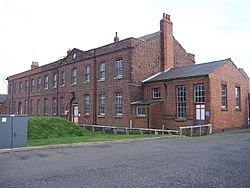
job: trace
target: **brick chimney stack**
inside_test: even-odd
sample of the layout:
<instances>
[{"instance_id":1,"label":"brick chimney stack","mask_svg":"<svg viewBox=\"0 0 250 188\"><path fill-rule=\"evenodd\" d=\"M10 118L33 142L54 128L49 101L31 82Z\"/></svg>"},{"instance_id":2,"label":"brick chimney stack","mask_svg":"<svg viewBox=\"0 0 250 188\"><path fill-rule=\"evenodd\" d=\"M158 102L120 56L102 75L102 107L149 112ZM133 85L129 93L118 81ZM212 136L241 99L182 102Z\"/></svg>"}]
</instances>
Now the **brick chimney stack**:
<instances>
[{"instance_id":1,"label":"brick chimney stack","mask_svg":"<svg viewBox=\"0 0 250 188\"><path fill-rule=\"evenodd\" d=\"M173 37L173 24L170 19L170 15L163 13L163 17L161 21L160 22L161 40L162 59L162 71L169 69L174 67L174 56Z\"/></svg>"},{"instance_id":2,"label":"brick chimney stack","mask_svg":"<svg viewBox=\"0 0 250 188\"><path fill-rule=\"evenodd\" d=\"M117 32L115 33L114 42L118 42L119 40L118 33Z\"/></svg>"},{"instance_id":3,"label":"brick chimney stack","mask_svg":"<svg viewBox=\"0 0 250 188\"><path fill-rule=\"evenodd\" d=\"M32 61L31 68L32 69L38 68L39 67L38 62L36 62Z\"/></svg>"}]
</instances>

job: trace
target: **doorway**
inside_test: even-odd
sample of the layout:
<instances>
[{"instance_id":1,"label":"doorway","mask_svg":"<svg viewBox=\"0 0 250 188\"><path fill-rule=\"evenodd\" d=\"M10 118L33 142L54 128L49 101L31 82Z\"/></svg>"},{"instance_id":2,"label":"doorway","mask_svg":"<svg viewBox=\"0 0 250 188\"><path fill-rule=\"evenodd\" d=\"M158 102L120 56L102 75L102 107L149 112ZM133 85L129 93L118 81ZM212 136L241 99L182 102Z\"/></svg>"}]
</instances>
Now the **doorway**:
<instances>
[{"instance_id":1,"label":"doorway","mask_svg":"<svg viewBox=\"0 0 250 188\"><path fill-rule=\"evenodd\" d=\"M78 121L78 112L79 114L78 107L78 103L76 99L77 98L73 98L71 101L71 122L76 123L77 125Z\"/></svg>"},{"instance_id":2,"label":"doorway","mask_svg":"<svg viewBox=\"0 0 250 188\"><path fill-rule=\"evenodd\" d=\"M19 102L18 105L18 114L23 114L22 109L22 102Z\"/></svg>"},{"instance_id":3,"label":"doorway","mask_svg":"<svg viewBox=\"0 0 250 188\"><path fill-rule=\"evenodd\" d=\"M204 125L205 121L205 104L198 104L194 105L196 106L196 125Z\"/></svg>"}]
</instances>

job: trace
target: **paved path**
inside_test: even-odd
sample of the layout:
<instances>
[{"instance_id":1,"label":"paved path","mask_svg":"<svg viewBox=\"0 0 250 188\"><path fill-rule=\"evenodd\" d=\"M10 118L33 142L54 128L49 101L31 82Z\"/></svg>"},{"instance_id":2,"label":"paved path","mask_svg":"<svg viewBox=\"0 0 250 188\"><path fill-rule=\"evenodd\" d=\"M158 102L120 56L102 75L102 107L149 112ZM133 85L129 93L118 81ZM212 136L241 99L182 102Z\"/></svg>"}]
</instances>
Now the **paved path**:
<instances>
[{"instance_id":1,"label":"paved path","mask_svg":"<svg viewBox=\"0 0 250 188\"><path fill-rule=\"evenodd\" d=\"M17 187L23 188L28 187L57 187L61 188L78 187L99 187L103 188L118 187L172 187L223 187L227 188L234 187L250 187L250 130L236 131L208 136L192 138L164 138L153 140L138 141L121 143L109 143L73 148L64 148L4 153L0 154L0 188Z\"/></svg>"}]
</instances>

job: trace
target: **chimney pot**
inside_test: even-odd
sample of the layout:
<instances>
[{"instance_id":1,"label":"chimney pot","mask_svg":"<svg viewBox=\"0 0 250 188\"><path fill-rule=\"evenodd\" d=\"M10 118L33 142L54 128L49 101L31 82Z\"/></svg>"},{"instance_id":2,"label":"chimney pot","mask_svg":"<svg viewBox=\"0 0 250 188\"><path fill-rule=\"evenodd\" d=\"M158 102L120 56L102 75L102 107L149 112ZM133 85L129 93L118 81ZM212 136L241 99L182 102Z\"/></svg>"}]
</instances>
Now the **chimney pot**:
<instances>
[{"instance_id":1,"label":"chimney pot","mask_svg":"<svg viewBox=\"0 0 250 188\"><path fill-rule=\"evenodd\" d=\"M118 42L119 41L118 32L115 33L114 42Z\"/></svg>"},{"instance_id":2,"label":"chimney pot","mask_svg":"<svg viewBox=\"0 0 250 188\"><path fill-rule=\"evenodd\" d=\"M38 62L32 61L31 68L32 69L40 67L39 66Z\"/></svg>"}]
</instances>

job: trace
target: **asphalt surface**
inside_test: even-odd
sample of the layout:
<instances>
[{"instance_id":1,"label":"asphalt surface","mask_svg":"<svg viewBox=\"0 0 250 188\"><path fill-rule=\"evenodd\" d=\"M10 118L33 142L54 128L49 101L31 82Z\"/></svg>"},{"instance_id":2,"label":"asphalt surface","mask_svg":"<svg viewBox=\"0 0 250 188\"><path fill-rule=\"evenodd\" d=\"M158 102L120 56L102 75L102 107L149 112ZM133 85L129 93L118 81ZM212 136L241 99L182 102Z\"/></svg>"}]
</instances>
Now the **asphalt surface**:
<instances>
[{"instance_id":1,"label":"asphalt surface","mask_svg":"<svg viewBox=\"0 0 250 188\"><path fill-rule=\"evenodd\" d=\"M3 153L0 154L0 188L17 187L23 188L28 187L57 187L61 188L78 187L99 187L103 188L118 187L188 187L223 187L227 188L234 187L238 188L245 187L250 187L250 130L239 130L235 131L194 138L165 138L150 140L127 142L119 142L88 145L79 147L69 148L60 148L37 150Z\"/></svg>"}]
</instances>

